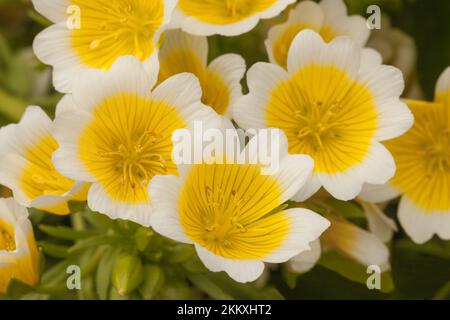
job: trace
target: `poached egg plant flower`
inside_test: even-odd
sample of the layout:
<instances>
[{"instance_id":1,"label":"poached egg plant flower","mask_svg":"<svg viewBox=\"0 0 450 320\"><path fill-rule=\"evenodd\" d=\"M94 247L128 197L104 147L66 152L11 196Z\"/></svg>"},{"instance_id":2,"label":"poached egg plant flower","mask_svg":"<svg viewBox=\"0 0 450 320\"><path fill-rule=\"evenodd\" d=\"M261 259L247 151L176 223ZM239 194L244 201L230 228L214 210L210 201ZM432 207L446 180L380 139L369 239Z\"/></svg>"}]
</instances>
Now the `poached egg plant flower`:
<instances>
[{"instance_id":1,"label":"poached egg plant flower","mask_svg":"<svg viewBox=\"0 0 450 320\"><path fill-rule=\"evenodd\" d=\"M234 119L243 129L272 127L282 129L288 137L290 154L308 154L315 160L314 172L304 188L293 199L297 201L303 201L318 191L322 186L335 198L346 201L354 198L360 193L363 183L376 181L380 184L387 182L395 173L395 164L391 154L380 142L400 136L412 126L413 117L406 105L399 98L405 85L401 73L397 68L381 65L381 56L371 49L362 49L347 37L339 37L327 44L316 31L304 30L297 35L289 51L287 71L277 65L268 63L257 63L248 71L249 94L240 99L234 109Z\"/></svg>"},{"instance_id":2,"label":"poached egg plant flower","mask_svg":"<svg viewBox=\"0 0 450 320\"><path fill-rule=\"evenodd\" d=\"M86 188L83 183L78 183L61 175L54 166L52 162L52 156L58 145L53 135L54 124L42 109L35 106L28 107L19 124L12 124L0 129L0 183L12 190L15 200L23 206L28 207L34 207L54 214L63 215L71 213L68 206L68 200L86 201Z\"/></svg>"},{"instance_id":3,"label":"poached egg plant flower","mask_svg":"<svg viewBox=\"0 0 450 320\"><path fill-rule=\"evenodd\" d=\"M256 26L260 19L267 19L275 17L279 14L290 4L294 3L297 0L193 0L180 0L174 14L172 25L175 27L179 27L190 34L206 36L217 34L228 36L236 36L247 32L251 30Z\"/></svg>"},{"instance_id":4,"label":"poached egg plant flower","mask_svg":"<svg viewBox=\"0 0 450 320\"><path fill-rule=\"evenodd\" d=\"M159 54L160 64L159 83L170 77L179 73L188 72L194 74L199 80L203 90L202 102L212 108L219 114L231 118L231 107L242 95L241 81L244 76L246 69L246 65L244 60L240 55L234 54L226 54L214 59L208 66L208 43L206 37L196 36L191 35L179 30L170 30L165 33L163 43Z\"/></svg>"},{"instance_id":5,"label":"poached egg plant flower","mask_svg":"<svg viewBox=\"0 0 450 320\"><path fill-rule=\"evenodd\" d=\"M58 107L59 111L55 121L55 136L60 146L53 156L54 163L63 175L77 180L93 183L88 192L88 204L91 209L105 214L114 219L118 218L130 220L146 226L150 226L151 202L147 190L148 184L156 174L177 174L177 167L172 161L172 133L177 129L188 128L196 121L212 121L219 117L212 109L203 105L200 101L202 94L198 80L191 74L180 74L168 79L152 90L157 80L158 72L156 65L151 76L143 69L142 65L135 57L127 56L118 59L108 72L93 69L81 75L74 84L73 94L65 96Z\"/></svg>"},{"instance_id":6,"label":"poached egg plant flower","mask_svg":"<svg viewBox=\"0 0 450 320\"><path fill-rule=\"evenodd\" d=\"M223 157L215 155L201 163L190 165L180 165L180 176L167 175L154 177L148 190L156 205L152 218L152 227L161 234L174 240L194 245L201 260L208 269L214 272L225 271L230 277L239 282L248 282L256 280L263 272L265 263L281 263L310 248L309 244L318 238L329 227L329 222L321 216L307 209L278 209L286 201L291 198L306 181L313 168L313 162L310 157L303 155L289 155L287 151L287 139L282 134L279 152L279 169L271 175L264 175L257 155L259 136L253 137L242 153L253 155L254 158L235 162L236 156L228 146L224 156L225 161L217 161ZM265 145L266 151L273 146Z\"/></svg>"},{"instance_id":7,"label":"poached egg plant flower","mask_svg":"<svg viewBox=\"0 0 450 320\"><path fill-rule=\"evenodd\" d=\"M288 20L284 23L275 26L270 29L265 45L269 56L270 62L275 63L285 68L287 67L287 58L289 49L296 35L301 31L306 29L310 29L319 33L327 43L339 36L349 36L359 45L363 47L369 38L370 32L366 25L366 20L360 16L348 16L346 5L342 0L323 0L318 4L312 1L301 1L295 8L290 11Z\"/></svg>"},{"instance_id":8,"label":"poached egg plant flower","mask_svg":"<svg viewBox=\"0 0 450 320\"><path fill-rule=\"evenodd\" d=\"M326 215L326 218L331 222L331 226L326 230L319 240L311 244L311 250L302 253L290 259L288 264L291 270L298 273L305 273L311 270L318 262L323 252L333 251L345 257L347 257L366 267L373 265L379 266L383 272L390 269L390 264L389 260L390 256L389 248L373 233L361 228L345 219L334 215Z\"/></svg>"},{"instance_id":9,"label":"poached egg plant flower","mask_svg":"<svg viewBox=\"0 0 450 320\"><path fill-rule=\"evenodd\" d=\"M426 242L432 238L434 234L445 240L450 240L450 68L447 68L440 77L437 84L434 102L415 101L411 100L407 102L415 117L415 123L412 129L404 135L385 144L393 155L397 166L397 171L395 176L388 184L380 186L366 186L361 196L369 201L382 202L401 196L398 212L398 217L401 225L414 242L421 244Z\"/></svg>"},{"instance_id":10,"label":"poached egg plant flower","mask_svg":"<svg viewBox=\"0 0 450 320\"><path fill-rule=\"evenodd\" d=\"M103 70L108 70L119 56L133 55L143 62L148 70L157 58L157 46L161 34L169 22L177 0L144 0L140 1L128 0L32 0L37 11L47 18L51 20L54 24L39 34L34 41L34 50L39 59L49 65L53 66L54 74L54 85L59 92L71 93L73 81L80 70L91 68Z\"/></svg>"},{"instance_id":11,"label":"poached egg plant flower","mask_svg":"<svg viewBox=\"0 0 450 320\"><path fill-rule=\"evenodd\" d=\"M36 285L39 279L38 252L31 223L28 218L28 214L27 209L17 204L12 198L5 199L3 197L0 201L0 293L5 293L11 280L16 279L31 286Z\"/></svg>"}]
</instances>

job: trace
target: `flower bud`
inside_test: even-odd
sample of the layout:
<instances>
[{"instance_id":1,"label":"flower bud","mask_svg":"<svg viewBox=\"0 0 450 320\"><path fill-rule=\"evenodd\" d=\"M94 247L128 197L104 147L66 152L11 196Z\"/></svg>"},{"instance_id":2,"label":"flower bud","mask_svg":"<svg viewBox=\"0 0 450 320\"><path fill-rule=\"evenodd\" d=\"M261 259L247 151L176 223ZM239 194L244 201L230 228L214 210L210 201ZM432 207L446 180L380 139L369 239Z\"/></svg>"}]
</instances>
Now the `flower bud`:
<instances>
[{"instance_id":1,"label":"flower bud","mask_svg":"<svg viewBox=\"0 0 450 320\"><path fill-rule=\"evenodd\" d=\"M113 268L112 275L112 283L115 288L120 295L125 295L130 293L134 291L141 283L143 279L143 268L142 263L140 259L134 256L130 255L123 255L117 259Z\"/></svg>"}]
</instances>

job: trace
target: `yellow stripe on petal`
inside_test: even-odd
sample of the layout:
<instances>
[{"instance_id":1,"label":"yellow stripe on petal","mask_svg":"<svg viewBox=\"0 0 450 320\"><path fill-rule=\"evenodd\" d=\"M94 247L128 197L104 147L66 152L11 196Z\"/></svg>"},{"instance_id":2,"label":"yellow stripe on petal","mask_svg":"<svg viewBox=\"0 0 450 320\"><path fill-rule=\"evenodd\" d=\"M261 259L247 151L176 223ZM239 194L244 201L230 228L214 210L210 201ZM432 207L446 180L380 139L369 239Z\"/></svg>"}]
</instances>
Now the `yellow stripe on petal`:
<instances>
[{"instance_id":1,"label":"yellow stripe on petal","mask_svg":"<svg viewBox=\"0 0 450 320\"><path fill-rule=\"evenodd\" d=\"M160 83L172 76L181 73L186 72L194 74L199 79L202 89L202 103L211 107L219 114L224 115L229 107L230 101L230 90L222 78L220 74L210 71L200 60L200 59L193 50L185 49L182 49L169 53L160 59L160 68L159 81Z\"/></svg>"},{"instance_id":2,"label":"yellow stripe on petal","mask_svg":"<svg viewBox=\"0 0 450 320\"><path fill-rule=\"evenodd\" d=\"M105 100L95 109L93 119L82 133L79 139L79 157L89 171L102 185L107 194L114 200L133 204L144 203L148 202L147 186L154 175L161 174L177 174L177 169L171 158L172 148L172 143L171 139L173 132L186 126L181 116L175 108L163 101L150 100L136 95L123 93L115 95Z\"/></svg>"},{"instance_id":3,"label":"yellow stripe on petal","mask_svg":"<svg viewBox=\"0 0 450 320\"><path fill-rule=\"evenodd\" d=\"M282 212L269 214L280 205L282 190L277 181L269 176L262 176L260 167L256 165L220 164L204 165L196 165L189 174L184 186L180 193L179 208L180 222L188 237L193 241L215 254L225 258L234 259L259 259L268 255L281 246L289 232L291 224L287 215Z\"/></svg>"},{"instance_id":4,"label":"yellow stripe on petal","mask_svg":"<svg viewBox=\"0 0 450 320\"><path fill-rule=\"evenodd\" d=\"M324 66L312 64L303 68L286 80L278 85L272 92L270 100L266 108L266 123L268 127L277 127L283 130L287 136L289 143L289 152L295 154L308 154L315 160L315 172L329 174L341 173L361 163L367 157L377 126L377 112L372 95L368 88L352 80L346 72L333 66Z\"/></svg>"},{"instance_id":5,"label":"yellow stripe on petal","mask_svg":"<svg viewBox=\"0 0 450 320\"><path fill-rule=\"evenodd\" d=\"M402 136L385 144L396 160L397 172L391 183L415 205L426 212L448 212L450 208L450 111L447 105L439 103L431 103L416 101L408 101L408 105L415 116L415 124L409 132Z\"/></svg>"},{"instance_id":6,"label":"yellow stripe on petal","mask_svg":"<svg viewBox=\"0 0 450 320\"><path fill-rule=\"evenodd\" d=\"M202 22L218 25L226 25L235 23L265 11L275 4L279 0L210 0L206 1L202 0L180 0L178 5L181 11L186 15L194 18Z\"/></svg>"},{"instance_id":7,"label":"yellow stripe on petal","mask_svg":"<svg viewBox=\"0 0 450 320\"><path fill-rule=\"evenodd\" d=\"M159 0L71 0L72 4L79 7L81 22L80 28L72 30L70 42L73 49L82 62L89 67L107 70L120 56L132 55L144 61L152 55L155 49L154 36L163 23L164 17L164 0Z\"/></svg>"},{"instance_id":8,"label":"yellow stripe on petal","mask_svg":"<svg viewBox=\"0 0 450 320\"><path fill-rule=\"evenodd\" d=\"M57 171L52 162L52 156L54 152L58 147L56 140L50 135L40 139L32 146L27 149L25 153L25 157L28 163L27 167L25 168L20 177L20 185L21 189L27 197L33 200L41 196L50 195L57 196L61 196L69 191L74 184L73 180L64 177ZM60 204L47 208L39 208L49 212L62 215L69 213L66 200L62 200Z\"/></svg>"}]
</instances>

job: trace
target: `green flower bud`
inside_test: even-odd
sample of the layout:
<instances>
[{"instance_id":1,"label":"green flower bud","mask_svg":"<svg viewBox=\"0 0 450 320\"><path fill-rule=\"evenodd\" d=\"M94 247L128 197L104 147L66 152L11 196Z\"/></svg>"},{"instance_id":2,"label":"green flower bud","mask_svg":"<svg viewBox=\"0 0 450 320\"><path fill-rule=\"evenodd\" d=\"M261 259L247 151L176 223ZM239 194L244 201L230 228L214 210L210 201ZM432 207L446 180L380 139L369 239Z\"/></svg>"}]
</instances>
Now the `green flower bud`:
<instances>
[{"instance_id":1,"label":"green flower bud","mask_svg":"<svg viewBox=\"0 0 450 320\"><path fill-rule=\"evenodd\" d=\"M134 256L130 255L123 255L117 259L113 268L112 275L112 285L116 288L118 293L123 296L128 294L134 291L141 283L143 279L143 268L142 263L140 259Z\"/></svg>"},{"instance_id":2,"label":"green flower bud","mask_svg":"<svg viewBox=\"0 0 450 320\"><path fill-rule=\"evenodd\" d=\"M139 289L140 293L142 294L143 298L147 300L154 299L159 292L163 286L165 281L165 276L163 270L159 266L153 265L146 265L143 272L144 274L144 279L142 284Z\"/></svg>"}]
</instances>

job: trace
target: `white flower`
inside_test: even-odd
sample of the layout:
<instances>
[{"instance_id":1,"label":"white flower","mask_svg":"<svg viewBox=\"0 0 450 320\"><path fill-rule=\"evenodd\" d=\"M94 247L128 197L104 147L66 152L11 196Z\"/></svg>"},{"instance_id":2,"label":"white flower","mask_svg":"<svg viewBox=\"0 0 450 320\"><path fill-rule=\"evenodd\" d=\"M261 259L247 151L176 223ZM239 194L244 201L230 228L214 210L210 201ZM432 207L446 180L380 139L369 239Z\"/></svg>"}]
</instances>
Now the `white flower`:
<instances>
[{"instance_id":1,"label":"white flower","mask_svg":"<svg viewBox=\"0 0 450 320\"><path fill-rule=\"evenodd\" d=\"M211 107L219 114L231 117L231 108L242 95L241 81L244 76L246 69L246 65L244 59L240 56L236 54L226 54L214 59L208 66L208 44L207 37L195 36L185 33L180 30L175 30L171 31L167 31L164 36L164 41L159 54L160 66L159 83L170 77L179 73L188 72L194 74L199 80L203 91L202 102Z\"/></svg>"},{"instance_id":2,"label":"white flower","mask_svg":"<svg viewBox=\"0 0 450 320\"><path fill-rule=\"evenodd\" d=\"M309 210L300 208L283 210L276 210L304 184L311 172L313 165L311 158L303 155L288 155L286 139L283 134L280 152L280 168L274 175L262 175L262 167L259 161L250 160L246 163L227 161L223 164L215 162L184 166L180 177L170 176L159 176L154 178L149 189L151 197L155 200L155 209L152 218L152 225L155 230L165 236L184 243L194 244L200 258L207 268L214 272L225 271L235 280L241 282L255 281L263 272L265 263L282 263L302 252L310 249L310 243L318 238L323 231L328 228L329 222L319 215ZM251 140L244 153L257 147L258 136ZM230 149L226 151L226 159L235 159Z\"/></svg>"},{"instance_id":3,"label":"white flower","mask_svg":"<svg viewBox=\"0 0 450 320\"><path fill-rule=\"evenodd\" d=\"M257 63L249 71L247 76L250 93L239 100L234 109L234 119L242 128L261 128L274 127L282 129L288 137L290 154L309 154L315 161L314 173L304 188L293 199L302 202L323 187L337 199L344 200L354 199L360 192L364 182L386 183L395 173L395 164L391 155L381 142L401 135L412 126L413 118L407 107L399 98L403 90L404 84L401 72L397 68L381 65L381 58L375 51L368 49L361 50L349 37L338 37L328 44L316 33L310 30L304 30L297 35L289 51L287 71L277 65L265 63Z\"/></svg>"},{"instance_id":4,"label":"white flower","mask_svg":"<svg viewBox=\"0 0 450 320\"><path fill-rule=\"evenodd\" d=\"M393 179L386 185L366 185L361 196L369 201L382 202L401 196L398 212L398 217L401 225L414 242L421 244L427 242L436 234L443 239L450 240L450 67L441 76L437 84L435 102L409 101L407 102L415 117L415 123L412 129L404 135L394 140L387 142L386 146L393 155L397 166L397 172Z\"/></svg>"},{"instance_id":5,"label":"white flower","mask_svg":"<svg viewBox=\"0 0 450 320\"><path fill-rule=\"evenodd\" d=\"M186 32L196 35L208 36L216 34L231 36L239 35L247 32L251 30L256 26L260 19L268 19L276 16L286 8L290 4L294 3L296 0L210 0L206 1L202 0L180 0L174 14L172 25L175 28L181 28Z\"/></svg>"},{"instance_id":6,"label":"white flower","mask_svg":"<svg viewBox=\"0 0 450 320\"><path fill-rule=\"evenodd\" d=\"M53 123L41 108L34 106L28 107L19 124L12 124L0 129L0 183L12 190L16 201L26 207L35 207L59 215L70 214L68 200L81 201L86 201L86 185L64 177L57 171L52 162L52 156L58 145L53 135Z\"/></svg>"},{"instance_id":7,"label":"white flower","mask_svg":"<svg viewBox=\"0 0 450 320\"><path fill-rule=\"evenodd\" d=\"M268 38L265 43L269 58L271 63L275 63L286 69L288 52L293 40L299 32L306 29L310 29L319 33L327 43L339 36L349 36L359 45L363 47L366 43L370 34L370 30L366 25L365 19L360 16L348 16L345 3L341 0L322 0L319 5L311 1L301 1L289 14L289 18L285 23L274 26L269 31Z\"/></svg>"},{"instance_id":8,"label":"white flower","mask_svg":"<svg viewBox=\"0 0 450 320\"><path fill-rule=\"evenodd\" d=\"M34 42L34 50L39 59L54 68L54 84L57 90L66 93L71 93L73 82L81 70L92 68L108 70L119 57L127 55L133 55L143 62L147 70L152 67L157 57L157 45L161 34L168 24L177 0L144 0L140 1L128 0L32 0L37 11L55 23L37 36Z\"/></svg>"},{"instance_id":9,"label":"white flower","mask_svg":"<svg viewBox=\"0 0 450 320\"><path fill-rule=\"evenodd\" d=\"M326 215L326 218L331 222L331 226L324 233L320 238L320 242L318 241L311 246L311 250L294 257L290 260L288 265L292 271L299 273L305 273L312 269L320 259L322 252L334 251L345 257L349 258L366 267L373 265L379 266L382 271L386 271L390 269L390 263L389 261L390 255L388 247L373 233L361 228L350 222L342 218L331 215Z\"/></svg>"},{"instance_id":10,"label":"white flower","mask_svg":"<svg viewBox=\"0 0 450 320\"><path fill-rule=\"evenodd\" d=\"M67 177L93 183L88 193L88 204L91 209L106 214L112 218L128 219L146 226L150 226L151 202L147 192L147 185L156 174L177 174L177 167L172 161L172 135L175 130L192 126L195 121L217 120L218 116L212 109L203 105L200 101L202 93L198 80L191 74L180 74L168 79L152 90L157 80L158 71L156 66L150 78L136 58L128 56L119 59L108 72L93 70L89 71L77 78L72 95L66 95L60 104L55 123L55 135L60 147L52 157L56 167Z\"/></svg>"}]
</instances>

